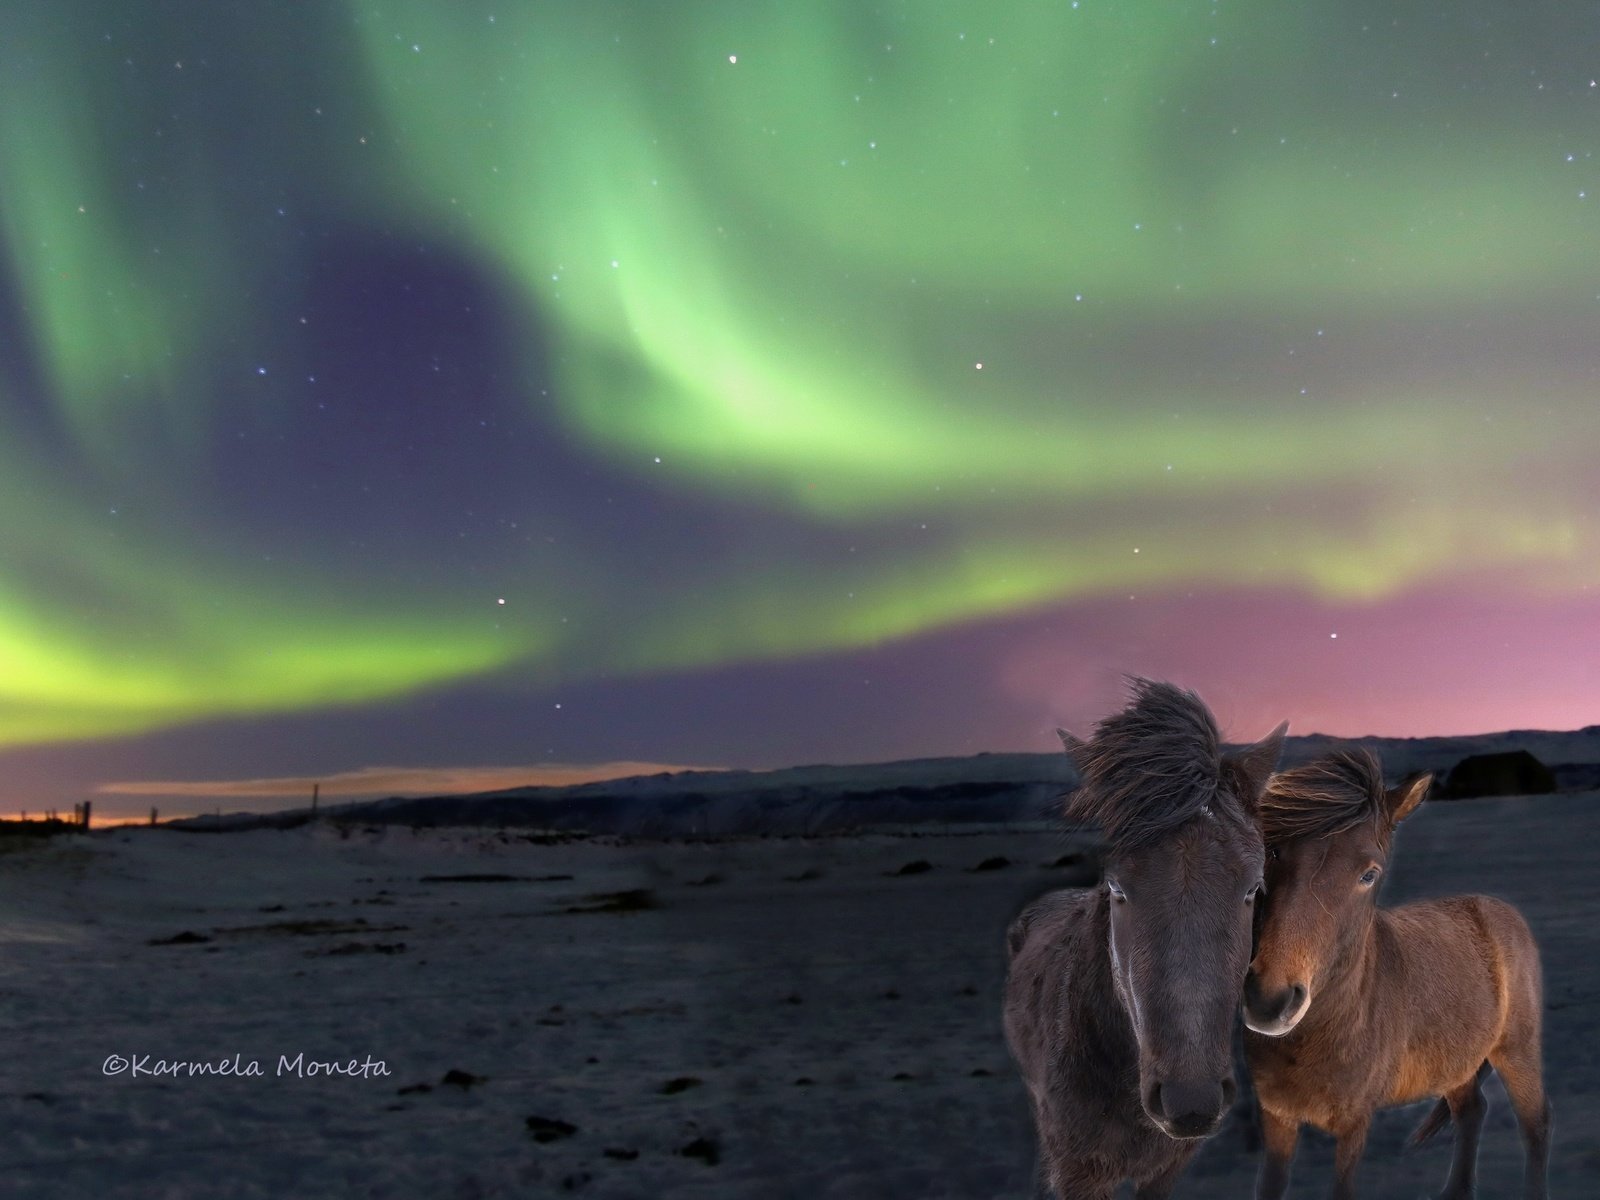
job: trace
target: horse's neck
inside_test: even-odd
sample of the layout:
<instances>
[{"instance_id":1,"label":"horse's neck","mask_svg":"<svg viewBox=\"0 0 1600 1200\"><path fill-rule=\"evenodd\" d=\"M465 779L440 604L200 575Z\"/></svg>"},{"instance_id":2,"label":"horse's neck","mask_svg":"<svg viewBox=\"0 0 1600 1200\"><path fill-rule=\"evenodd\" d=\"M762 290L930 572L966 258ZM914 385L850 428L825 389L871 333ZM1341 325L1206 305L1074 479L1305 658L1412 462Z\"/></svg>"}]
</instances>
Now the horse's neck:
<instances>
[{"instance_id":1,"label":"horse's neck","mask_svg":"<svg viewBox=\"0 0 1600 1200\"><path fill-rule=\"evenodd\" d=\"M1320 988L1320 996L1315 998L1307 1017L1318 1016L1317 1025L1337 1029L1343 1035L1364 1026L1376 1003L1378 990L1383 986L1382 973L1379 969L1381 909L1376 911L1327 970L1327 980Z\"/></svg>"}]
</instances>

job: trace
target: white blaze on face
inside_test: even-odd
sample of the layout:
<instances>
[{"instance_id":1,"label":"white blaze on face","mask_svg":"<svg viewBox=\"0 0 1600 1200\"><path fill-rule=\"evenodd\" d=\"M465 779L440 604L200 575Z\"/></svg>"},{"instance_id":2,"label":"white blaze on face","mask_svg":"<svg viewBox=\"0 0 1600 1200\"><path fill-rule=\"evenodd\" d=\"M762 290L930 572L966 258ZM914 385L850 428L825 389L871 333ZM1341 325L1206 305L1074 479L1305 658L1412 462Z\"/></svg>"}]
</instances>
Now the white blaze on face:
<instances>
[{"instance_id":1,"label":"white blaze on face","mask_svg":"<svg viewBox=\"0 0 1600 1200\"><path fill-rule=\"evenodd\" d=\"M1109 947L1111 956L1114 984L1121 995L1134 1030L1136 1040L1143 1042L1143 1025L1140 1007L1138 986L1134 979L1131 962L1125 980L1122 965L1122 958L1117 943L1116 924L1113 919L1110 923Z\"/></svg>"}]
</instances>

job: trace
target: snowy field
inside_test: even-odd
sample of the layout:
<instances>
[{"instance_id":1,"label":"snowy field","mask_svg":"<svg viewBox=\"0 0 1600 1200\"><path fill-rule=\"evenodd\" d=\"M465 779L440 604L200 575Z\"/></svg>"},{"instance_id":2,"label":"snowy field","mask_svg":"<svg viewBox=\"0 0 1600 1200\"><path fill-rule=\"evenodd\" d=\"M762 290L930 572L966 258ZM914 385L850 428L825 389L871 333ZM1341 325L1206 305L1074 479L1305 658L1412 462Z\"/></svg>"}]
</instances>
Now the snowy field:
<instances>
[{"instance_id":1,"label":"snowy field","mask_svg":"<svg viewBox=\"0 0 1600 1200\"><path fill-rule=\"evenodd\" d=\"M120 829L0 852L0 1001L9 1037L0 1095L8 1197L536 1197L989 1198L1027 1195L1033 1131L999 1028L1003 928L1026 898L1083 872L1082 864L1049 865L1080 850L1059 833L1026 831L664 844L593 839L543 845L520 832L315 827L220 834ZM1595 850L1600 794L1429 805L1401 831L1387 899L1479 889L1521 905L1544 948L1549 1005L1546 1060L1555 1113L1553 1196L1600 1196L1600 877ZM1443 1185L1449 1140L1403 1156L1399 1145L1423 1109L1391 1111L1375 1126L1362 1175L1363 1197L1415 1199ZM1246 1197L1257 1164L1235 1127L1207 1144L1178 1190L1179 1197ZM1491 1082L1480 1196L1520 1195L1521 1149L1503 1093ZM106 1060L234 1061L260 1076L106 1075ZM1321 1196L1329 1186L1330 1144L1306 1135L1290 1195ZM277 1069L300 1054L305 1062L382 1062L385 1073L307 1077Z\"/></svg>"}]
</instances>

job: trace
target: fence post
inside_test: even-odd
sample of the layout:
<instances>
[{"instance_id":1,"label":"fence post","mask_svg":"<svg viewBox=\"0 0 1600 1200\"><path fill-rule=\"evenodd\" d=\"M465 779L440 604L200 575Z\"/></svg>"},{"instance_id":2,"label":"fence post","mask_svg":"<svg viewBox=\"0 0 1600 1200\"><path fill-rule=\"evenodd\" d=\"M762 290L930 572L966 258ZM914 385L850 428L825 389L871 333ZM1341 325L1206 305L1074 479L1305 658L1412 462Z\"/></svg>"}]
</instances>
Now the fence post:
<instances>
[{"instance_id":1,"label":"fence post","mask_svg":"<svg viewBox=\"0 0 1600 1200\"><path fill-rule=\"evenodd\" d=\"M81 806L81 827L84 831L88 831L90 827L91 819L92 802L85 800Z\"/></svg>"}]
</instances>

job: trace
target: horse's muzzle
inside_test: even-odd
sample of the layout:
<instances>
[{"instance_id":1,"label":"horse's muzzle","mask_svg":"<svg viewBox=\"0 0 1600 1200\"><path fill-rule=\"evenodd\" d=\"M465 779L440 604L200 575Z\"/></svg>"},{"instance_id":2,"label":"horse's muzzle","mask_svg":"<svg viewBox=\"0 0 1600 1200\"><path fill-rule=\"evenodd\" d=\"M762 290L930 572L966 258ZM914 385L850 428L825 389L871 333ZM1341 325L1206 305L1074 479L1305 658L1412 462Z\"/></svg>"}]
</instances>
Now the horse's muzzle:
<instances>
[{"instance_id":1,"label":"horse's muzzle","mask_svg":"<svg viewBox=\"0 0 1600 1200\"><path fill-rule=\"evenodd\" d=\"M1252 1031L1269 1036L1284 1036L1296 1026L1309 1007L1308 989L1303 984L1295 983L1286 988L1269 994L1262 988L1260 978L1253 971L1246 976L1243 1005L1245 1025Z\"/></svg>"},{"instance_id":2,"label":"horse's muzzle","mask_svg":"<svg viewBox=\"0 0 1600 1200\"><path fill-rule=\"evenodd\" d=\"M1151 1083L1144 1098L1144 1106L1149 1116L1167 1135L1176 1139L1192 1139L1206 1137L1215 1131L1231 1105L1236 1091L1234 1080L1230 1077L1219 1081L1167 1081Z\"/></svg>"}]
</instances>

